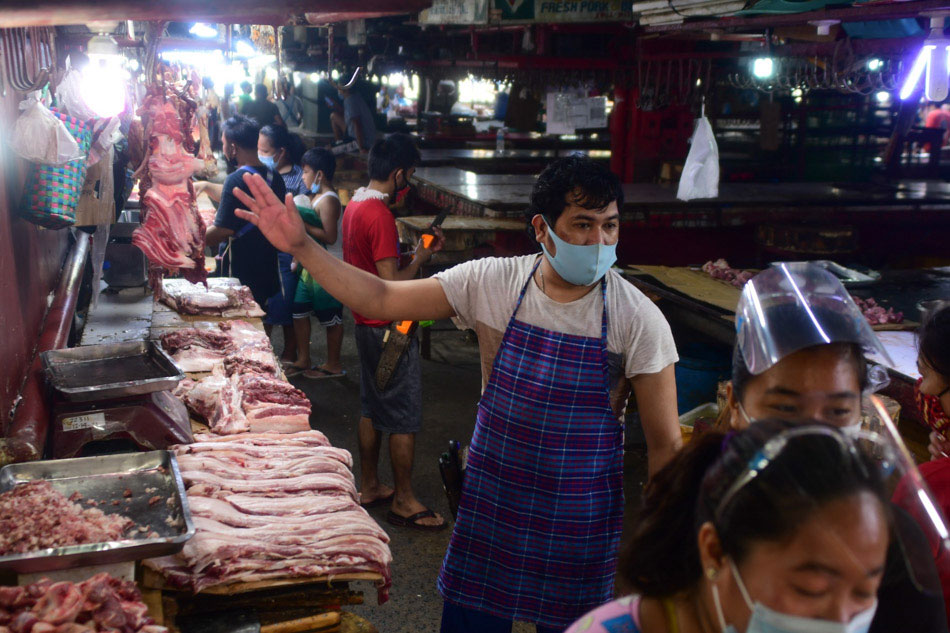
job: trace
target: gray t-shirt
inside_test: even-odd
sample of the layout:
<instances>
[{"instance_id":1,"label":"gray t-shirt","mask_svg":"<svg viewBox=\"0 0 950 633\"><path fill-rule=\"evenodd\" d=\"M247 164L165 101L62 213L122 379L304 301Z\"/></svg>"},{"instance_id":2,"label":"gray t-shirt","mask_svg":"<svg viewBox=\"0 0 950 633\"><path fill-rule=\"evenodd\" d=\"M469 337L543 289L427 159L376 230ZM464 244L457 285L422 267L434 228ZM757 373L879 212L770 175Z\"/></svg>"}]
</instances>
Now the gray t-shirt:
<instances>
[{"instance_id":1,"label":"gray t-shirt","mask_svg":"<svg viewBox=\"0 0 950 633\"><path fill-rule=\"evenodd\" d=\"M376 131L375 124L372 112L360 96L354 93L352 93L344 99L344 118L347 129L347 134L354 139L357 139L355 128L353 122L356 118L360 121L363 133L365 147L360 149L367 149L371 148L376 138Z\"/></svg>"},{"instance_id":2,"label":"gray t-shirt","mask_svg":"<svg viewBox=\"0 0 950 633\"><path fill-rule=\"evenodd\" d=\"M507 258L488 258L470 261L435 275L457 315L456 324L462 329L474 329L478 336L482 368L483 387L487 384L495 357L522 288L530 276L538 255ZM622 416L630 390L629 378L642 374L656 373L679 360L668 323L658 308L642 293L612 269L606 276L608 320L607 346L611 372L611 402L618 417ZM537 327L579 336L601 337L602 303L599 284L582 298L569 303L559 303L548 297L533 282L528 284L526 295L517 316L518 320Z\"/></svg>"}]
</instances>

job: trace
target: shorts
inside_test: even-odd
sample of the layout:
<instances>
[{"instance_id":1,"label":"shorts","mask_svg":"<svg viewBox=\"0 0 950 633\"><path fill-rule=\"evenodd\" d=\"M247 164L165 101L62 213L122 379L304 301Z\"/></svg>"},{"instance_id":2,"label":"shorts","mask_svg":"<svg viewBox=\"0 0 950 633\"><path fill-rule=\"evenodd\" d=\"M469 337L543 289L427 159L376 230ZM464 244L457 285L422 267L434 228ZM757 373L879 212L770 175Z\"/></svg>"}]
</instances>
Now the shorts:
<instances>
[{"instance_id":1,"label":"shorts","mask_svg":"<svg viewBox=\"0 0 950 633\"><path fill-rule=\"evenodd\" d=\"M264 323L269 325L286 326L292 325L293 313L293 304L298 282L297 276L290 268L293 258L290 254L278 253L278 263L281 286L281 290L266 301Z\"/></svg>"},{"instance_id":2,"label":"shorts","mask_svg":"<svg viewBox=\"0 0 950 633\"><path fill-rule=\"evenodd\" d=\"M313 309L312 305L305 303L293 303L293 319L300 319L309 318L311 315L316 317L321 326L327 328L343 324L343 312L342 307L319 310Z\"/></svg>"},{"instance_id":3,"label":"shorts","mask_svg":"<svg viewBox=\"0 0 950 633\"><path fill-rule=\"evenodd\" d=\"M326 291L311 277L307 271L303 271L295 291L292 308L293 318L307 318L312 314L316 316L320 323L325 327L342 324L342 304Z\"/></svg>"},{"instance_id":4,"label":"shorts","mask_svg":"<svg viewBox=\"0 0 950 633\"><path fill-rule=\"evenodd\" d=\"M371 418L374 429L383 432L399 434L417 433L421 430L422 414L421 368L418 338L413 336L408 347L396 367L387 389L381 393L377 388L375 377L376 370L383 348L383 337L389 327L373 327L357 324L355 328L355 338L360 361L360 397L362 417Z\"/></svg>"}]
</instances>

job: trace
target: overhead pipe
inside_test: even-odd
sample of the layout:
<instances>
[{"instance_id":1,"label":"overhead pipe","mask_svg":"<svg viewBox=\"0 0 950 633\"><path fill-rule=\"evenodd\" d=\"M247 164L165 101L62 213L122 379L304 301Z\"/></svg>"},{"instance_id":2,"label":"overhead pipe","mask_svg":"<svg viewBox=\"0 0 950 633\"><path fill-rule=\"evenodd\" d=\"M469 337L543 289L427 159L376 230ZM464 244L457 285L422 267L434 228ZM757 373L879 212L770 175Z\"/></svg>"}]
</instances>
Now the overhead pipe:
<instances>
[{"instance_id":1,"label":"overhead pipe","mask_svg":"<svg viewBox=\"0 0 950 633\"><path fill-rule=\"evenodd\" d=\"M0 466L18 462L38 460L43 456L50 424L51 410L42 374L40 353L66 346L74 317L84 269L90 246L90 235L83 232L76 232L77 240L66 259L52 303L46 314L40 333L32 362L28 370L20 395L20 402L15 411L5 437L0 439Z\"/></svg>"}]
</instances>

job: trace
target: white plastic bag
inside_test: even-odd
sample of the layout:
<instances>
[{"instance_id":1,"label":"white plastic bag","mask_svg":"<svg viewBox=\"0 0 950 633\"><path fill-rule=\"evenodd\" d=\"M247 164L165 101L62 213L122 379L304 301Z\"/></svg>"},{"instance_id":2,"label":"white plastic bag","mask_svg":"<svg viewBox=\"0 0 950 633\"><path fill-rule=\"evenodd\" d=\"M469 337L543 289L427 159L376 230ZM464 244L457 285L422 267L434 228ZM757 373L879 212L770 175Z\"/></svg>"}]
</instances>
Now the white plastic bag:
<instances>
[{"instance_id":1,"label":"white plastic bag","mask_svg":"<svg viewBox=\"0 0 950 633\"><path fill-rule=\"evenodd\" d=\"M704 116L696 120L696 125L694 133L691 139L691 145L679 183L677 198L686 201L699 198L714 198L718 196L719 169L718 158L718 147L710 124L707 118Z\"/></svg>"},{"instance_id":2,"label":"white plastic bag","mask_svg":"<svg viewBox=\"0 0 950 633\"><path fill-rule=\"evenodd\" d=\"M81 158L85 155L80 149L77 142L61 120L54 115L40 100L41 92L37 91L29 94L25 100L20 103L21 114L15 124L10 144L14 151L23 158L34 163L53 165L62 165L72 160Z\"/></svg>"},{"instance_id":3,"label":"white plastic bag","mask_svg":"<svg viewBox=\"0 0 950 633\"><path fill-rule=\"evenodd\" d=\"M75 117L82 121L87 121L96 117L96 113L88 106L82 96L83 76L81 72L75 68L70 68L66 73L56 90L60 100L66 113Z\"/></svg>"}]
</instances>

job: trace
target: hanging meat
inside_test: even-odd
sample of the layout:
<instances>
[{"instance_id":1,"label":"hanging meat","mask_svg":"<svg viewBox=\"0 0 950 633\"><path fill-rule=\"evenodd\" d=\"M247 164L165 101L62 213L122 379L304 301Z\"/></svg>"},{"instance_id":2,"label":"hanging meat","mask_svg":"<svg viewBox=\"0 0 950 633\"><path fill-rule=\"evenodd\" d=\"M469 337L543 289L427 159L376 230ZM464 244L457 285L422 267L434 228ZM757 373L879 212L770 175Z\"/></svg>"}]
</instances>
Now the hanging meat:
<instances>
[{"instance_id":1,"label":"hanging meat","mask_svg":"<svg viewBox=\"0 0 950 633\"><path fill-rule=\"evenodd\" d=\"M145 158L139 170L142 207L142 226L134 231L132 242L144 252L150 261L150 282L153 288L160 289L163 270L173 274L181 271L184 277L194 283L203 282L207 276L204 260L206 227L197 209L194 192L190 179L192 174L203 166L202 162L187 151L185 145L195 146L189 127L184 126L179 113L189 110L174 90L166 89L164 83L155 83L149 90L144 105L139 109L148 145Z\"/></svg>"}]
</instances>

